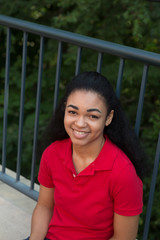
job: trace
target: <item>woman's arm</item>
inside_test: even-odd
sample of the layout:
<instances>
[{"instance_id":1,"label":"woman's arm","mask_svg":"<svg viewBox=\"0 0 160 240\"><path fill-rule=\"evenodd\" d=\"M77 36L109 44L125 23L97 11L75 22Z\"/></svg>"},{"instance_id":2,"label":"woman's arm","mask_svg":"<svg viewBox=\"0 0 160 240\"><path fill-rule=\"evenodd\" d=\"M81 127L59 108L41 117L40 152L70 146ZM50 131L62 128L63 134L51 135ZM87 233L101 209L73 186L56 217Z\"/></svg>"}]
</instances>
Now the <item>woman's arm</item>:
<instances>
[{"instance_id":1,"label":"woman's arm","mask_svg":"<svg viewBox=\"0 0 160 240\"><path fill-rule=\"evenodd\" d=\"M47 188L41 185L40 184L40 189L38 201L36 206L33 212L32 219L31 227L31 231L30 240L44 240L48 230L48 226L50 222L53 213L54 203L54 189L52 188Z\"/></svg>"},{"instance_id":2,"label":"woman's arm","mask_svg":"<svg viewBox=\"0 0 160 240\"><path fill-rule=\"evenodd\" d=\"M114 213L114 235L108 240L136 240L137 233L138 231L139 215L135 216L124 216Z\"/></svg>"}]
</instances>

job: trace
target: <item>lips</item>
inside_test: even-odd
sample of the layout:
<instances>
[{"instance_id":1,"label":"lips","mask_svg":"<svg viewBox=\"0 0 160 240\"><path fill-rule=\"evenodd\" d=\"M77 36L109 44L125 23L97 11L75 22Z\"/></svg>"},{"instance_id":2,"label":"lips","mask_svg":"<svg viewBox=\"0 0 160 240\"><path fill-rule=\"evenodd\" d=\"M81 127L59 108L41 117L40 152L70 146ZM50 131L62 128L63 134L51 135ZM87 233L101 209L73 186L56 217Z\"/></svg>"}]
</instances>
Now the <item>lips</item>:
<instances>
[{"instance_id":1,"label":"lips","mask_svg":"<svg viewBox=\"0 0 160 240\"><path fill-rule=\"evenodd\" d=\"M80 138L86 137L89 133L89 132L80 131L73 129L73 133L75 137Z\"/></svg>"},{"instance_id":2,"label":"lips","mask_svg":"<svg viewBox=\"0 0 160 240\"><path fill-rule=\"evenodd\" d=\"M83 135L87 133L83 132L82 132L74 130L75 133L79 135Z\"/></svg>"}]
</instances>

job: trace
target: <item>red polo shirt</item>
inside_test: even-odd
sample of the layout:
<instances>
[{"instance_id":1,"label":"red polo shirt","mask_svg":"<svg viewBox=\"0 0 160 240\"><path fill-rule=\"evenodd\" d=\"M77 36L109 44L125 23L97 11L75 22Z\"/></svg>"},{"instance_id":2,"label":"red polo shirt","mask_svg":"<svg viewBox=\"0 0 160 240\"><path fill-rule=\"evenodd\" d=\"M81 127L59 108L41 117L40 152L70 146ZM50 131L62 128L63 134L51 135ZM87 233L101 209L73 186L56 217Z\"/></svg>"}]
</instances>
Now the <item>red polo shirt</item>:
<instances>
[{"instance_id":1,"label":"red polo shirt","mask_svg":"<svg viewBox=\"0 0 160 240\"><path fill-rule=\"evenodd\" d=\"M114 212L121 215L128 216L137 215L142 212L142 182L136 174L136 172L132 164L125 154L106 137L106 141L98 157L85 169L77 175L72 160L72 144L70 139L55 142L48 147L44 152L41 161L38 179L40 183L46 187L55 188L54 195L55 203L53 216L50 223L47 235L46 237L52 240L94 240L108 240L113 234L113 216Z\"/></svg>"}]
</instances>

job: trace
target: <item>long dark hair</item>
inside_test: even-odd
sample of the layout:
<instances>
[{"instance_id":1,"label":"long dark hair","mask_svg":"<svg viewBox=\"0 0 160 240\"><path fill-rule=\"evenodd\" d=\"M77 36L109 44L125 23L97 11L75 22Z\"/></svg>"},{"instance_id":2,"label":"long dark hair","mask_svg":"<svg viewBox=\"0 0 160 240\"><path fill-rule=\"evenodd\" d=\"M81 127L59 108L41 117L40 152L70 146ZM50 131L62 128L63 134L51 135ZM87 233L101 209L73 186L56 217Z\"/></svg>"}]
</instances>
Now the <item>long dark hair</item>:
<instances>
[{"instance_id":1,"label":"long dark hair","mask_svg":"<svg viewBox=\"0 0 160 240\"><path fill-rule=\"evenodd\" d=\"M73 91L80 90L93 91L101 95L106 103L107 109L107 113L109 114L111 110L114 110L114 116L112 121L110 125L104 128L104 134L108 136L109 139L121 149L122 149L129 158L135 167L138 176L142 179L143 173L143 166L142 162L144 158L144 155L142 150L138 139L135 134L126 117L120 105L120 103L116 96L114 91L111 85L107 79L99 73L95 72L84 72L74 77L67 87L66 93L59 105L45 133L45 143L46 143L45 147L51 143L57 140L61 140L69 137L68 136L65 130L64 125L64 121L65 103L68 97Z\"/></svg>"}]
</instances>

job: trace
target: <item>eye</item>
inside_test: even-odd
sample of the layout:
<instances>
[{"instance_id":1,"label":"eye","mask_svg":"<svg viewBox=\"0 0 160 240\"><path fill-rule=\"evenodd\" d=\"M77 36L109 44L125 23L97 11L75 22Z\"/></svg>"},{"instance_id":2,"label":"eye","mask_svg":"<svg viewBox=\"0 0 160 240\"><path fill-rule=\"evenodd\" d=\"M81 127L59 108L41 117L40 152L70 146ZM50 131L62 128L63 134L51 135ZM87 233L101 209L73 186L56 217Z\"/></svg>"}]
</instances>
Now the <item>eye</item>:
<instances>
[{"instance_id":1,"label":"eye","mask_svg":"<svg viewBox=\"0 0 160 240\"><path fill-rule=\"evenodd\" d=\"M73 115L77 114L76 113L76 112L72 110L71 110L67 112L70 114Z\"/></svg>"},{"instance_id":2,"label":"eye","mask_svg":"<svg viewBox=\"0 0 160 240\"><path fill-rule=\"evenodd\" d=\"M90 115L90 118L93 119L98 119L99 117L95 115Z\"/></svg>"}]
</instances>

